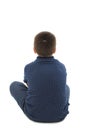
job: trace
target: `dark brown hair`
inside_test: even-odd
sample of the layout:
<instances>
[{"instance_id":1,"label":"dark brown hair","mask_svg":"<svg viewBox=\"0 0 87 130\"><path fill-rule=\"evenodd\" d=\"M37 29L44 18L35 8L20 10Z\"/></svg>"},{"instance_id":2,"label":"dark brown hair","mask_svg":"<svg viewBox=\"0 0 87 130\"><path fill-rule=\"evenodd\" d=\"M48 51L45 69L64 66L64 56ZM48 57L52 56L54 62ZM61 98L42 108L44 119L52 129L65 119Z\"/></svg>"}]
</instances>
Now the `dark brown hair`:
<instances>
[{"instance_id":1,"label":"dark brown hair","mask_svg":"<svg viewBox=\"0 0 87 130\"><path fill-rule=\"evenodd\" d=\"M51 56L53 54L56 47L56 40L55 36L51 33L46 31L42 32L41 32L36 35L34 39L34 47L37 54L41 56L48 57L46 56Z\"/></svg>"}]
</instances>

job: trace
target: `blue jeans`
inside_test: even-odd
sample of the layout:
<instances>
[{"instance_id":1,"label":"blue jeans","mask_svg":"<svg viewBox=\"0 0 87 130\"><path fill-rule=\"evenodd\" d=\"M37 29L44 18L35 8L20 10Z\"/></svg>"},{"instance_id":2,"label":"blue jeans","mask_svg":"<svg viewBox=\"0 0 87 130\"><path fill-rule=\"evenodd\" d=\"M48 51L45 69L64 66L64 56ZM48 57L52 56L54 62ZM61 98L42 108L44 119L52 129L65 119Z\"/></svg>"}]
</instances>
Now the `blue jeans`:
<instances>
[{"instance_id":1,"label":"blue jeans","mask_svg":"<svg viewBox=\"0 0 87 130\"><path fill-rule=\"evenodd\" d=\"M10 86L10 90L11 94L17 102L21 109L24 111L24 107L25 101L27 95L27 91L28 89L23 83L15 81L16 82L13 82ZM70 90L68 86L66 84L66 104L69 102Z\"/></svg>"},{"instance_id":2,"label":"blue jeans","mask_svg":"<svg viewBox=\"0 0 87 130\"><path fill-rule=\"evenodd\" d=\"M23 83L16 81L14 82L10 85L10 90L11 94L17 102L21 109L24 111L24 107L25 101L27 95L27 91L28 89Z\"/></svg>"}]
</instances>

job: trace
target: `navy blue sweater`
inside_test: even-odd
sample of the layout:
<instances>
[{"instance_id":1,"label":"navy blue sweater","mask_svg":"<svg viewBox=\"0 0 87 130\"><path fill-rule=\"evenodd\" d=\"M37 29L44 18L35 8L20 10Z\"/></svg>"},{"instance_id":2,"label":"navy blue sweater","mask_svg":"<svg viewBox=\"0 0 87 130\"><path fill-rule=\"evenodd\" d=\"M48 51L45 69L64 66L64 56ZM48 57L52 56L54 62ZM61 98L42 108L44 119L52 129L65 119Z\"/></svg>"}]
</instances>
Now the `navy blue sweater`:
<instances>
[{"instance_id":1,"label":"navy blue sweater","mask_svg":"<svg viewBox=\"0 0 87 130\"><path fill-rule=\"evenodd\" d=\"M28 86L27 97L26 96L24 111L28 117L32 120L42 122L55 122L60 121L64 119L68 113L68 103L66 103L66 88L65 90L66 84L66 70L64 65L53 57L54 56L48 57L42 57L38 56L36 60L33 62L25 66L24 73L24 82L27 83Z\"/></svg>"}]
</instances>

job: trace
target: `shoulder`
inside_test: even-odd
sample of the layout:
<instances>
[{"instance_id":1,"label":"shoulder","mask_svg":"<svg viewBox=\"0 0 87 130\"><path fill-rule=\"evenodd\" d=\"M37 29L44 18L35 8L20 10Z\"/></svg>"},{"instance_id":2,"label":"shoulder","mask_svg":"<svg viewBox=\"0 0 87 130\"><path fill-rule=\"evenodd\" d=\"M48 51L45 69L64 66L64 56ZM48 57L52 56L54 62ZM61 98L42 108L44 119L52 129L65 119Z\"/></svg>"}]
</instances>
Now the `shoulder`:
<instances>
[{"instance_id":1,"label":"shoulder","mask_svg":"<svg viewBox=\"0 0 87 130\"><path fill-rule=\"evenodd\" d=\"M65 67L64 63L61 62L57 59L55 59L56 64L60 66L65 68Z\"/></svg>"},{"instance_id":2,"label":"shoulder","mask_svg":"<svg viewBox=\"0 0 87 130\"><path fill-rule=\"evenodd\" d=\"M32 66L34 62L32 62L27 64L26 64L24 68L25 71L29 70Z\"/></svg>"},{"instance_id":3,"label":"shoulder","mask_svg":"<svg viewBox=\"0 0 87 130\"><path fill-rule=\"evenodd\" d=\"M37 60L33 61L32 62L25 65L24 69L25 71L30 70L35 66L36 62L36 61Z\"/></svg>"},{"instance_id":4,"label":"shoulder","mask_svg":"<svg viewBox=\"0 0 87 130\"><path fill-rule=\"evenodd\" d=\"M55 59L56 66L57 70L58 70L66 74L67 76L67 71L65 65L61 62L59 60Z\"/></svg>"}]
</instances>

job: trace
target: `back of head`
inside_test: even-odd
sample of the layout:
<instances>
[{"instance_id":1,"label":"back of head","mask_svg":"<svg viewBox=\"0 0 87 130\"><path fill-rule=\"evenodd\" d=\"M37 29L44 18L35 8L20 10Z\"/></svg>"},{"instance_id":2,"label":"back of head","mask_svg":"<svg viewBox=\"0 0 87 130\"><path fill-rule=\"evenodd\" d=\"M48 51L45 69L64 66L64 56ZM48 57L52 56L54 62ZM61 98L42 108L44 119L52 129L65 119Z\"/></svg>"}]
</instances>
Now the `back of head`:
<instances>
[{"instance_id":1,"label":"back of head","mask_svg":"<svg viewBox=\"0 0 87 130\"><path fill-rule=\"evenodd\" d=\"M41 56L47 57L52 55L54 53L56 46L56 40L55 36L51 33L46 31L42 32L41 32L36 35L34 41L34 48L37 54Z\"/></svg>"}]
</instances>

